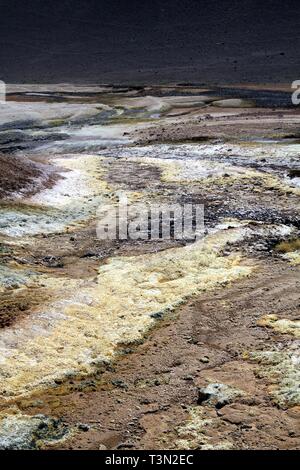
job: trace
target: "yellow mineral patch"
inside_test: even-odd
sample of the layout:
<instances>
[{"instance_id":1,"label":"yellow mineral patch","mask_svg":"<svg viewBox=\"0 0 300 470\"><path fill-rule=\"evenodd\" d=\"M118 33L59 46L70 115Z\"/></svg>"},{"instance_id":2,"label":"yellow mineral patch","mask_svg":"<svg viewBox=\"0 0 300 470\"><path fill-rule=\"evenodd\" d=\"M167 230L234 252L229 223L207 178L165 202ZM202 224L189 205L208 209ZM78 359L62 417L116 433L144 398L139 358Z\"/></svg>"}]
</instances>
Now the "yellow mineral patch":
<instances>
[{"instance_id":1,"label":"yellow mineral patch","mask_svg":"<svg viewBox=\"0 0 300 470\"><path fill-rule=\"evenodd\" d=\"M236 254L225 257L220 254L226 244L242 240L247 230L246 226L220 231L186 247L176 248L157 253L125 258L113 258L105 265L100 267L97 280L84 281L65 278L58 279L43 277L43 286L53 291L53 301L11 327L0 332L0 391L2 398L6 402L21 395L28 395L42 386L50 386L55 378L62 378L69 374L88 374L94 371L96 366L104 360L111 360L116 353L118 344L140 340L148 329L153 325L155 314L161 314L176 307L192 295L224 284L249 274L252 268L241 264L240 256Z\"/></svg>"},{"instance_id":2,"label":"yellow mineral patch","mask_svg":"<svg viewBox=\"0 0 300 470\"><path fill-rule=\"evenodd\" d=\"M225 450L234 447L230 441L224 440L217 442L213 442L212 431L215 426L214 419L206 416L206 410L198 406L199 407L190 407L189 412L189 417L185 424L184 424L177 429L177 435L178 437L175 441L175 449L193 450L195 449L208 450Z\"/></svg>"},{"instance_id":3,"label":"yellow mineral patch","mask_svg":"<svg viewBox=\"0 0 300 470\"><path fill-rule=\"evenodd\" d=\"M249 359L259 364L257 373L260 378L266 378L269 384L268 391L276 403L283 408L299 406L300 404L300 392L299 388L300 374L299 366L300 358L298 340L294 340L286 344L283 348L278 346L268 350L249 352Z\"/></svg>"},{"instance_id":4,"label":"yellow mineral patch","mask_svg":"<svg viewBox=\"0 0 300 470\"><path fill-rule=\"evenodd\" d=\"M276 331L280 333L285 333L290 334L296 337L300 337L300 320L292 320L281 318L280 320L277 315L273 314L268 314L259 319L257 323L259 326L263 326L272 328Z\"/></svg>"}]
</instances>

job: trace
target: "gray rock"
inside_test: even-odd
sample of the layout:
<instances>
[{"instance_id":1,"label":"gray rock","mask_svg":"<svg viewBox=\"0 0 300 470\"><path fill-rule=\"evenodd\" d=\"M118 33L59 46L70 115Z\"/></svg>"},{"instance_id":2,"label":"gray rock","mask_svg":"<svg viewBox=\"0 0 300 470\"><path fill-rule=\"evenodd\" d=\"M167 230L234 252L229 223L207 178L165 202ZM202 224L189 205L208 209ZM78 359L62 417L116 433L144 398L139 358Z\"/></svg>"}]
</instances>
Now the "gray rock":
<instances>
[{"instance_id":1,"label":"gray rock","mask_svg":"<svg viewBox=\"0 0 300 470\"><path fill-rule=\"evenodd\" d=\"M86 432L90 429L89 425L83 423L79 423L78 425L78 429L82 431Z\"/></svg>"}]
</instances>

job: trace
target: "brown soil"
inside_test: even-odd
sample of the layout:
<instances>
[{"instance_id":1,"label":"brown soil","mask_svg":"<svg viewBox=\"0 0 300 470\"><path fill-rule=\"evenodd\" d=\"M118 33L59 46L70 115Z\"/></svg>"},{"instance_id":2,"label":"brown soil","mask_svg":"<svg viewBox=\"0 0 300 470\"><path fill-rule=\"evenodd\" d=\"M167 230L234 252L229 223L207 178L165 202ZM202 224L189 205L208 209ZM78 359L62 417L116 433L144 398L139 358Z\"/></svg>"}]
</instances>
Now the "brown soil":
<instances>
[{"instance_id":1,"label":"brown soil","mask_svg":"<svg viewBox=\"0 0 300 470\"><path fill-rule=\"evenodd\" d=\"M74 433L72 437L56 446L61 449L172 449L180 447L178 429L190 421L190 408L198 410L209 423L203 432L203 441L215 448L225 443L236 449L300 449L299 406L280 406L274 402L271 392L275 379L259 372L259 365L248 358L251 351L268 351L279 346L284 349L293 341L292 335L279 333L258 321L265 315L271 313L288 320L299 319L299 296L300 268L291 266L271 249L282 240L266 240L258 236L256 242L235 247L254 259L258 269L248 278L192 299L167 317L160 319L141 345L122 346L118 360L89 379L60 382L44 392L39 391L28 399L20 399L19 407L26 414L43 414L62 418ZM157 166L106 158L106 180L121 188L139 191L146 185L149 196L154 201L167 197L169 202L205 203L207 225L213 225L226 216L298 225L298 195L271 187L261 187L257 179L220 182L212 180L209 186L192 183L188 185L161 182L161 170ZM52 276L91 279L108 257L132 255L163 250L182 243L177 241L154 242L150 241L103 242L96 239L94 220L67 233L34 236L27 244L10 245L1 258L5 265L15 264ZM248 136L263 137L297 136L298 128L289 111L251 110L232 110L233 115L217 116L228 111L208 107L196 112L200 115L151 125L133 133L140 143L214 139L243 139ZM35 157L35 161L0 155L0 198L7 198L19 191L27 195L55 182L55 174L44 171L43 158ZM0 327L7 327L48 300L46 291L37 287L4 292L0 304ZM199 389L212 382L226 384L246 393L219 408L199 400ZM197 447L191 436L187 446Z\"/></svg>"}]
</instances>

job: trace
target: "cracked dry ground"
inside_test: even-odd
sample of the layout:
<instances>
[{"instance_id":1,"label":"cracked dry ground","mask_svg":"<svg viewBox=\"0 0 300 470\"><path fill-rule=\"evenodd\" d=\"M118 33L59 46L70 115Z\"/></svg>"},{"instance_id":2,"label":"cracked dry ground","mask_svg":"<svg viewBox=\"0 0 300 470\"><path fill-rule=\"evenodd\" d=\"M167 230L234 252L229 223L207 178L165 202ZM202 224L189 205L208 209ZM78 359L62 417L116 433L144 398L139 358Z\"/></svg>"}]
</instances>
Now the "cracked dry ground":
<instances>
[{"instance_id":1,"label":"cracked dry ground","mask_svg":"<svg viewBox=\"0 0 300 470\"><path fill-rule=\"evenodd\" d=\"M4 179L0 232L1 355L0 374L0 448L83 449L300 449L299 332L299 177L299 111L292 109L245 108L238 99L233 108L214 107L209 96L195 96L199 91L192 88L173 87L169 89L123 90L116 97L111 89L77 95L72 89L72 100L62 92L35 97L23 92L11 97L12 102L30 114L37 107L43 119L31 130L32 122L10 124L9 130L1 131L4 170L26 165L23 180ZM96 239L94 211L103 203L115 202L115 192L122 189L130 202L204 203L206 231L203 241L187 245L182 240L105 242Z\"/></svg>"}]
</instances>

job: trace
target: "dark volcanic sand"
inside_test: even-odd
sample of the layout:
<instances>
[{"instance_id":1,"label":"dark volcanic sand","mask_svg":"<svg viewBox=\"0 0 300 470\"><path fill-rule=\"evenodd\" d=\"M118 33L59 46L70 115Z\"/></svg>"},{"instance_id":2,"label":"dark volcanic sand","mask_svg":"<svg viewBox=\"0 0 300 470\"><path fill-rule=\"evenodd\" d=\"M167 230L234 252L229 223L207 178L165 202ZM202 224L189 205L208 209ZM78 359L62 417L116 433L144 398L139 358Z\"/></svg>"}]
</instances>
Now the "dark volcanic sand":
<instances>
[{"instance_id":1,"label":"dark volcanic sand","mask_svg":"<svg viewBox=\"0 0 300 470\"><path fill-rule=\"evenodd\" d=\"M214 0L207 2L192 0L153 1L149 2L114 0L109 2L100 0L47 2L33 0L26 2L3 0L0 6L0 41L2 45L0 52L1 74L0 78L8 83L52 83L68 81L74 83L95 82L131 83L194 82L200 83L281 82L290 83L299 78L300 20L300 3L294 0L252 1L231 0L226 2Z\"/></svg>"}]
</instances>

